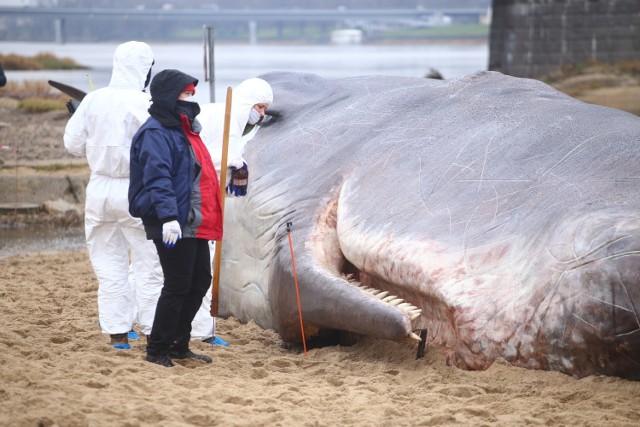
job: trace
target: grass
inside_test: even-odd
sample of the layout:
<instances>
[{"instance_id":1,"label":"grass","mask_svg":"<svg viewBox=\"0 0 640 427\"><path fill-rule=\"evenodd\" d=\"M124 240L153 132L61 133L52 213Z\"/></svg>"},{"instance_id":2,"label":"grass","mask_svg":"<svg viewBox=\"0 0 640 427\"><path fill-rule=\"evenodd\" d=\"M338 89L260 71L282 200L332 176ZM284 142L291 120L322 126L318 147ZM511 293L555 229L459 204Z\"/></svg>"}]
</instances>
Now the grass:
<instances>
[{"instance_id":1,"label":"grass","mask_svg":"<svg viewBox=\"0 0 640 427\"><path fill-rule=\"evenodd\" d=\"M65 101L57 99L35 98L27 98L20 101L19 108L29 113L41 113L56 110L66 110Z\"/></svg>"},{"instance_id":2,"label":"grass","mask_svg":"<svg viewBox=\"0 0 640 427\"><path fill-rule=\"evenodd\" d=\"M484 38L488 39L489 35L489 26L480 24L453 24L451 25L421 28L405 28L386 31L379 34L376 38L381 39L389 39L393 40L404 39L420 39L473 38Z\"/></svg>"},{"instance_id":3,"label":"grass","mask_svg":"<svg viewBox=\"0 0 640 427\"><path fill-rule=\"evenodd\" d=\"M72 59L67 57L59 58L49 52L41 52L33 56L26 56L15 54L0 54L0 62L5 70L11 71L26 70L58 70L81 69L89 69L89 67L77 63Z\"/></svg>"}]
</instances>

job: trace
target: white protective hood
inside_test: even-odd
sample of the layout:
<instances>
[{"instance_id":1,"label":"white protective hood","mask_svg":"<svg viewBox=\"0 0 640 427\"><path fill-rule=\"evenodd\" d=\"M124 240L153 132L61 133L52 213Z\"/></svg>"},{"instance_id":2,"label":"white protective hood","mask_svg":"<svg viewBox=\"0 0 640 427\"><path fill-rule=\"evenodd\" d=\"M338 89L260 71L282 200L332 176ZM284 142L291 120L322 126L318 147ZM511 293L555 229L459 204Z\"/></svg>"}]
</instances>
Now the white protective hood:
<instances>
[{"instance_id":1,"label":"white protective hood","mask_svg":"<svg viewBox=\"0 0 640 427\"><path fill-rule=\"evenodd\" d=\"M121 44L117 47L114 54L112 77L109 86L87 93L76 111L69 120L65 129L64 140L65 146L70 153L77 156L86 156L93 175L100 175L117 178L129 178L129 151L133 135L149 116L150 96L142 91L145 81L153 62L153 53L149 45L143 42L132 41Z\"/></svg>"},{"instance_id":2,"label":"white protective hood","mask_svg":"<svg viewBox=\"0 0 640 427\"><path fill-rule=\"evenodd\" d=\"M250 112L254 104L265 103L271 104L273 100L273 93L270 85L264 80L257 78L250 78L239 84L236 89L232 91L232 103L229 136L228 161L227 166L241 167L243 162L242 155L246 142L252 138L256 131L253 131L243 138L242 134L247 124ZM224 127L225 101L224 102L201 104L201 113L196 117L202 126L201 137L207 147L214 162L217 171L220 171Z\"/></svg>"},{"instance_id":3,"label":"white protective hood","mask_svg":"<svg viewBox=\"0 0 640 427\"><path fill-rule=\"evenodd\" d=\"M130 89L143 90L148 71L151 67L153 62L153 54L149 45L143 42L131 41L122 44L117 47L114 54L112 75L109 86L115 88L126 88Z\"/></svg>"}]
</instances>

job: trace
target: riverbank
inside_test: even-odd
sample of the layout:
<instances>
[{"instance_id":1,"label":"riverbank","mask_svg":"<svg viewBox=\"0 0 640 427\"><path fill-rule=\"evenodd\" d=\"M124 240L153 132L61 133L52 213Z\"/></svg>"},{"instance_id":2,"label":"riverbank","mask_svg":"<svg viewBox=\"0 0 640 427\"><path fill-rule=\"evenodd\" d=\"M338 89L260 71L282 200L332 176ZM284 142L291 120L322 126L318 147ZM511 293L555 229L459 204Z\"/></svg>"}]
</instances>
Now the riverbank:
<instances>
[{"instance_id":1,"label":"riverbank","mask_svg":"<svg viewBox=\"0 0 640 427\"><path fill-rule=\"evenodd\" d=\"M77 158L68 154L63 145L62 138L69 113L61 110L42 113L28 113L18 108L18 100L4 97L0 99L0 116L3 120L0 124L0 228L48 225L49 226L78 227L82 225L84 190L88 181L89 171L84 158Z\"/></svg>"}]
</instances>

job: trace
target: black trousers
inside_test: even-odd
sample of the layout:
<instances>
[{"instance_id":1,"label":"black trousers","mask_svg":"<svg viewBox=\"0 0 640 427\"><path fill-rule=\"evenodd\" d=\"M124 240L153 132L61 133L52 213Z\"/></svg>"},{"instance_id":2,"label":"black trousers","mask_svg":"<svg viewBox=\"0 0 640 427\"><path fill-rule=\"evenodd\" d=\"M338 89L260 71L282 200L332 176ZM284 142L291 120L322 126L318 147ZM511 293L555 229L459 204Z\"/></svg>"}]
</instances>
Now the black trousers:
<instances>
[{"instance_id":1,"label":"black trousers","mask_svg":"<svg viewBox=\"0 0 640 427\"><path fill-rule=\"evenodd\" d=\"M211 283L212 278L209 245L207 240L194 238L185 238L178 241L173 248L165 248L161 240L154 240L164 275L164 284L156 307L155 316L147 349L148 354L154 356L167 355L170 350L180 352L187 351L191 332L191 324Z\"/></svg>"}]
</instances>

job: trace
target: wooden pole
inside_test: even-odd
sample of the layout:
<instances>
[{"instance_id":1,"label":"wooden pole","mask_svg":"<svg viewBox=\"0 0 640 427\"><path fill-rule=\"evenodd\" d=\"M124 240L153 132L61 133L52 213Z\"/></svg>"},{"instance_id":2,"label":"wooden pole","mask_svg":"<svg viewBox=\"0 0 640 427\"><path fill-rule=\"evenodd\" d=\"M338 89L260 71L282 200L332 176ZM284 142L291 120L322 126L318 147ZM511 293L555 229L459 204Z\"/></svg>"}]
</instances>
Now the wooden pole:
<instances>
[{"instance_id":1,"label":"wooden pole","mask_svg":"<svg viewBox=\"0 0 640 427\"><path fill-rule=\"evenodd\" d=\"M223 136L222 159L221 159L219 180L220 184L220 198L222 214L221 219L224 225L224 209L225 205L227 165L230 126L230 122L232 98L232 88L228 86L226 94L226 100L224 124ZM214 259L214 270L212 288L212 299L210 313L212 317L218 317L219 285L221 260L222 246L222 239L216 241Z\"/></svg>"}]
</instances>

